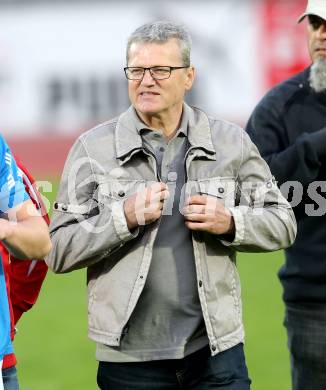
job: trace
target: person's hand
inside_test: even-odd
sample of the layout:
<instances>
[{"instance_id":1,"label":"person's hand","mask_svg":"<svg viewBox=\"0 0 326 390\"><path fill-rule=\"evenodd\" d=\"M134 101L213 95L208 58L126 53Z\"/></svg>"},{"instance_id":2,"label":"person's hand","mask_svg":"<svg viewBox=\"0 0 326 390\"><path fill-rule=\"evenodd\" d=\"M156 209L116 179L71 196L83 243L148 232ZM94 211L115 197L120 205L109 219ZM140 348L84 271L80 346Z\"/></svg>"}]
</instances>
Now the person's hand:
<instances>
[{"instance_id":1,"label":"person's hand","mask_svg":"<svg viewBox=\"0 0 326 390\"><path fill-rule=\"evenodd\" d=\"M129 230L133 229L140 225L145 225L151 223L155 221L161 217L164 203L164 200L168 198L169 194L168 188L165 183L160 182L152 185L126 199L124 202L124 211L127 223Z\"/></svg>"},{"instance_id":2,"label":"person's hand","mask_svg":"<svg viewBox=\"0 0 326 390\"><path fill-rule=\"evenodd\" d=\"M194 195L188 199L183 210L186 225L190 230L203 231L219 235L235 235L235 230L234 220L230 211L224 207L224 205L215 197L204 195Z\"/></svg>"}]
</instances>

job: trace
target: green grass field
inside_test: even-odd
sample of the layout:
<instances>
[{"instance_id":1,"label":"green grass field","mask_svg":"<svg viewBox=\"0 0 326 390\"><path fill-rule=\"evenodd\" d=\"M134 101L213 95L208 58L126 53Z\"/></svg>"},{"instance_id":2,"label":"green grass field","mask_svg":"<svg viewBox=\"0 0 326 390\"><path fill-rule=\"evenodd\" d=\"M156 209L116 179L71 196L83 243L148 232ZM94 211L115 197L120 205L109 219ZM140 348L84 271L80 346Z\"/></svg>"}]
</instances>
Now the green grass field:
<instances>
[{"instance_id":1,"label":"green grass field","mask_svg":"<svg viewBox=\"0 0 326 390\"><path fill-rule=\"evenodd\" d=\"M19 360L18 371L22 390L96 390L96 376L97 364L95 360L95 344L87 338L86 279L85 269L64 275L55 275L49 272L38 301L34 308L23 316L19 324L15 342L15 350ZM276 275L278 269L283 261L283 253L278 252L269 254L239 254L238 265L241 277L246 335L246 357L252 384L252 390L290 390L290 373L285 331L282 324L284 308L281 298L281 288Z\"/></svg>"}]
</instances>

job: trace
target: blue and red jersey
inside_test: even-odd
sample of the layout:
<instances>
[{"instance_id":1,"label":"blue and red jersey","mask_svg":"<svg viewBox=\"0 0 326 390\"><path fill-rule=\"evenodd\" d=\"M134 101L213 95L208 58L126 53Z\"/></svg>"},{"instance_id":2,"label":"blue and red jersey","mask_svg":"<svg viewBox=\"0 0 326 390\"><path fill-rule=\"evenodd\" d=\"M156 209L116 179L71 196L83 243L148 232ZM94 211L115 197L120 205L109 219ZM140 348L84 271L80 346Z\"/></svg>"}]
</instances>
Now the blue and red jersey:
<instances>
[{"instance_id":1,"label":"blue and red jersey","mask_svg":"<svg viewBox=\"0 0 326 390\"><path fill-rule=\"evenodd\" d=\"M9 256L7 249L0 243L0 253L3 257L4 268L7 287L7 291L9 299L9 305L11 320L11 338L13 341L14 335L14 328L23 313L27 311L33 306L37 299L43 282L47 273L48 268L45 262L40 260L36 261L17 259L12 255ZM25 189L35 206L41 213L45 221L49 224L50 220L42 200L41 196L36 187L34 179L26 168L16 156L14 156L18 167L20 171L18 174L22 176ZM8 368L13 366L17 363L14 352L5 356L3 363L3 368Z\"/></svg>"},{"instance_id":2,"label":"blue and red jersey","mask_svg":"<svg viewBox=\"0 0 326 390\"><path fill-rule=\"evenodd\" d=\"M10 317L10 326L11 340L14 336L14 326L20 318L23 313L31 308L35 302L39 294L40 289L47 272L47 266L44 261L35 261L16 259L13 255L10 256L5 246L0 242L0 255L2 258L8 298ZM7 167L11 167L7 176L9 179L9 183L4 183L0 188L3 188L4 202L3 208L0 207L2 212L6 209L5 205L14 207L26 199L31 199L36 207L41 213L46 222L49 223L49 219L40 195L35 185L34 180L28 171L15 156L16 164L7 145L0 136L1 144L0 150L5 157L7 152L7 158L0 160L5 162L7 166L1 168L1 180L3 178ZM16 363L16 359L14 353L9 348L9 353L4 357L3 368L13 367ZM12 178L17 179L13 191Z\"/></svg>"},{"instance_id":3,"label":"blue and red jersey","mask_svg":"<svg viewBox=\"0 0 326 390\"><path fill-rule=\"evenodd\" d=\"M29 198L24 186L22 176L19 170L8 146L3 137L0 134L0 209L1 217L9 210L28 200ZM10 316L7 292L3 266L3 260L1 255L0 272L0 359L2 360L5 355L12 352L12 348L10 338Z\"/></svg>"}]
</instances>

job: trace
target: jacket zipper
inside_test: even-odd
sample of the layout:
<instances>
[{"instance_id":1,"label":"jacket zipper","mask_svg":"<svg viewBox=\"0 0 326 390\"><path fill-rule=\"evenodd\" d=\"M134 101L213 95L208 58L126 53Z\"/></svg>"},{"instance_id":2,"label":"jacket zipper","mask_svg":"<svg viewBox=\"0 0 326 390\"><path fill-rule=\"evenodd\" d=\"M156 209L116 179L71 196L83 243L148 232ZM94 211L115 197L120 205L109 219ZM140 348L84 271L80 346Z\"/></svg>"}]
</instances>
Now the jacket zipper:
<instances>
[{"instance_id":1,"label":"jacket zipper","mask_svg":"<svg viewBox=\"0 0 326 390\"><path fill-rule=\"evenodd\" d=\"M200 293L198 285L201 285L199 284L200 282L202 287L202 282L203 281L199 280L197 286L198 296L199 296L202 313L205 325L206 331L212 328L211 323L209 316L210 315L206 316L205 313L204 309L202 305L202 302L200 298ZM188 181L187 162L188 155L195 149L195 147L191 147L187 150L184 161L185 175L185 183L189 182ZM196 249L195 247L196 245L193 231L192 233L192 243L194 251L194 255L196 258ZM198 278L197 267L196 265L196 278ZM208 322L209 326L206 326ZM190 165L191 161L189 161ZM199 233L200 235L200 232L196 232ZM211 333L213 333L212 330ZM205 300L206 302L206 297Z\"/></svg>"},{"instance_id":2,"label":"jacket zipper","mask_svg":"<svg viewBox=\"0 0 326 390\"><path fill-rule=\"evenodd\" d=\"M158 165L157 160L155 154L146 148L143 148L144 153L155 160L154 169L155 173L154 171L156 177L159 182L162 182L162 179L160 173L158 169ZM162 214L161 216L157 222L158 225L157 228L158 229L160 225L162 217Z\"/></svg>"},{"instance_id":3,"label":"jacket zipper","mask_svg":"<svg viewBox=\"0 0 326 390\"><path fill-rule=\"evenodd\" d=\"M143 148L144 153L148 156L154 159L155 162L154 167L154 172L157 179L157 180L161 182L162 181L161 176L159 171L158 173L158 167L157 160L155 154L151 152L151 151L146 148Z\"/></svg>"},{"instance_id":4,"label":"jacket zipper","mask_svg":"<svg viewBox=\"0 0 326 390\"><path fill-rule=\"evenodd\" d=\"M188 179L187 163L187 159L190 152L191 152L196 148L194 147L189 147L191 148L187 149L184 159L184 165L185 179L185 183L187 183ZM187 141L187 146L189 145L189 141Z\"/></svg>"},{"instance_id":5,"label":"jacket zipper","mask_svg":"<svg viewBox=\"0 0 326 390\"><path fill-rule=\"evenodd\" d=\"M151 151L146 148L143 147L143 150L145 154L149 157L154 159L155 164L154 165L154 172L156 177L159 182L161 182L161 176L158 171L158 167L157 160L155 156ZM126 333L128 333L129 328L128 323L130 319L131 314L128 319L123 326L120 340L124 337ZM159 227L161 222L162 216L155 222L157 223L156 232L153 242L154 244ZM139 297L141 294L140 292Z\"/></svg>"}]
</instances>

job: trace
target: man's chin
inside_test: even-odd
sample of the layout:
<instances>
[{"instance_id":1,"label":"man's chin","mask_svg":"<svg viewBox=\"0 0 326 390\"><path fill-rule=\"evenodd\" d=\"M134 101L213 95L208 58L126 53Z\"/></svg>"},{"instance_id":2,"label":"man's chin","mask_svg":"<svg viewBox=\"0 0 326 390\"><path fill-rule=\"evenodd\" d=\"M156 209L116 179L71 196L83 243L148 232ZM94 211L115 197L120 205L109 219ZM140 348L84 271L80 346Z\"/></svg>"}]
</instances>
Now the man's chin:
<instances>
[{"instance_id":1,"label":"man's chin","mask_svg":"<svg viewBox=\"0 0 326 390\"><path fill-rule=\"evenodd\" d=\"M314 59L313 63L322 62L326 64L326 53L320 54L320 53L316 55Z\"/></svg>"},{"instance_id":2,"label":"man's chin","mask_svg":"<svg viewBox=\"0 0 326 390\"><path fill-rule=\"evenodd\" d=\"M156 115L161 111L160 107L159 107L155 105L149 105L145 104L147 105L140 105L135 107L137 111L144 115L148 116L152 116Z\"/></svg>"},{"instance_id":3,"label":"man's chin","mask_svg":"<svg viewBox=\"0 0 326 390\"><path fill-rule=\"evenodd\" d=\"M317 93L326 91L326 57L323 55L319 55L312 64L310 72L310 76L309 80L311 88Z\"/></svg>"}]
</instances>

